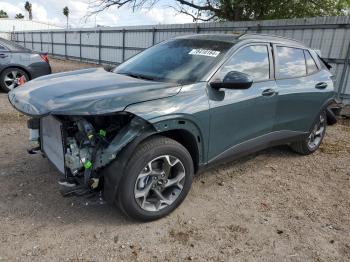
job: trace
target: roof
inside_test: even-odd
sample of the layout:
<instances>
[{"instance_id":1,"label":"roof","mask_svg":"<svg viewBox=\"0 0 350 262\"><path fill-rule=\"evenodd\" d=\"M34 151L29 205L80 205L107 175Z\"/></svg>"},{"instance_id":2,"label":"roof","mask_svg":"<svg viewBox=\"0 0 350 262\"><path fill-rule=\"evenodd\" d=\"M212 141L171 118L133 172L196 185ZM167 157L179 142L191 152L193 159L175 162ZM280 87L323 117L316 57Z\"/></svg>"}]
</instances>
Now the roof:
<instances>
[{"instance_id":1,"label":"roof","mask_svg":"<svg viewBox=\"0 0 350 262\"><path fill-rule=\"evenodd\" d=\"M224 42L237 43L238 39L242 34L192 34L194 35L190 35L180 36L176 38L185 39L193 39L206 40L219 41Z\"/></svg>"},{"instance_id":2,"label":"roof","mask_svg":"<svg viewBox=\"0 0 350 262\"><path fill-rule=\"evenodd\" d=\"M63 28L52 24L51 24L44 22L32 20L22 19L16 19L0 18L0 31L3 32L21 31L34 30L55 29L61 29Z\"/></svg>"},{"instance_id":3,"label":"roof","mask_svg":"<svg viewBox=\"0 0 350 262\"><path fill-rule=\"evenodd\" d=\"M198 34L183 36L177 37L179 38L194 39L201 39L226 42L237 43L238 41L247 40L256 40L272 42L277 43L288 44L296 46L305 46L302 42L292 39L284 37L274 35L260 34L253 34L249 33L245 34L241 34L237 33L238 34Z\"/></svg>"},{"instance_id":4,"label":"roof","mask_svg":"<svg viewBox=\"0 0 350 262\"><path fill-rule=\"evenodd\" d=\"M285 37L275 35L261 34L256 34L250 33L248 34L244 34L239 37L240 40L260 40L272 42L290 44L295 45L299 45L303 46L305 45L301 42L297 40Z\"/></svg>"}]
</instances>

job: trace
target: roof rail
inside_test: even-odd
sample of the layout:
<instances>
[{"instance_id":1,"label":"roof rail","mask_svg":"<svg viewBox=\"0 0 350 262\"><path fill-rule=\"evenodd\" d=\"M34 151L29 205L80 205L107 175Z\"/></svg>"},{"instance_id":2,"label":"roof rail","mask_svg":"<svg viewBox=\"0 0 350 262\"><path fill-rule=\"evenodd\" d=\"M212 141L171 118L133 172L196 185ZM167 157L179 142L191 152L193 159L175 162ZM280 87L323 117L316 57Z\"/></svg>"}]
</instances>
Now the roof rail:
<instances>
[{"instance_id":1,"label":"roof rail","mask_svg":"<svg viewBox=\"0 0 350 262\"><path fill-rule=\"evenodd\" d=\"M284 39L291 41L300 43L301 44L306 45L301 41L297 40L283 36L280 36L271 34L267 34L251 33L245 33L238 37L240 39L244 39L245 36L257 36L268 37L272 37Z\"/></svg>"}]
</instances>

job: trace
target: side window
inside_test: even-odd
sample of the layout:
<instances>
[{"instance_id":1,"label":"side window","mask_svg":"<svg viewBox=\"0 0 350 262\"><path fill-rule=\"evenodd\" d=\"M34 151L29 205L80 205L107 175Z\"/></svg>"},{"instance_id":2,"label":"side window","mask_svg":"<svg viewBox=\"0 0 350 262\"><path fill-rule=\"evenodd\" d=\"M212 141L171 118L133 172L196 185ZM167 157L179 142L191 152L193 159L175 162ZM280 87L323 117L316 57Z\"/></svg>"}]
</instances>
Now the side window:
<instances>
[{"instance_id":1,"label":"side window","mask_svg":"<svg viewBox=\"0 0 350 262\"><path fill-rule=\"evenodd\" d=\"M314 60L310 54L309 51L305 50L304 50L306 62L307 68L307 73L310 74L314 73L314 72L318 71L318 68Z\"/></svg>"},{"instance_id":2,"label":"side window","mask_svg":"<svg viewBox=\"0 0 350 262\"><path fill-rule=\"evenodd\" d=\"M298 77L306 75L306 67L303 49L294 48L288 47L277 47L278 65L279 68L278 75L279 78Z\"/></svg>"},{"instance_id":3,"label":"side window","mask_svg":"<svg viewBox=\"0 0 350 262\"><path fill-rule=\"evenodd\" d=\"M218 73L217 77L222 80L226 74L231 71L238 71L250 75L254 81L269 80L269 61L268 50L267 45L252 45L243 48L236 53L230 58L228 62L225 63Z\"/></svg>"}]
</instances>

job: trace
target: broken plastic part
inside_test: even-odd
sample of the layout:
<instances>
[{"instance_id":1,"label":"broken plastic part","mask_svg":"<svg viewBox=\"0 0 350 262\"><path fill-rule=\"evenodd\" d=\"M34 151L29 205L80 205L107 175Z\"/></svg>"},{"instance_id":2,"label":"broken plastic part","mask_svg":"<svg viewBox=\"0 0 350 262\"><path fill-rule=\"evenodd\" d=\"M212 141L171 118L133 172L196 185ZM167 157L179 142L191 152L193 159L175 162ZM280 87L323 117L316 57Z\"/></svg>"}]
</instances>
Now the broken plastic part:
<instances>
[{"instance_id":1,"label":"broken plastic part","mask_svg":"<svg viewBox=\"0 0 350 262\"><path fill-rule=\"evenodd\" d=\"M84 161L84 168L86 169L90 169L92 167L92 163L90 161L86 161L85 163Z\"/></svg>"},{"instance_id":2,"label":"broken plastic part","mask_svg":"<svg viewBox=\"0 0 350 262\"><path fill-rule=\"evenodd\" d=\"M106 135L106 131L101 129L101 131L100 129L98 134L100 135L98 136L105 137Z\"/></svg>"},{"instance_id":3,"label":"broken plastic part","mask_svg":"<svg viewBox=\"0 0 350 262\"><path fill-rule=\"evenodd\" d=\"M120 151L122 149L138 136L141 134L144 129L150 125L147 121L139 117L135 116L129 123L122 128L110 143L107 148L102 149L97 152L97 158L95 163L98 165L94 168L99 168L104 166L111 162L117 155Z\"/></svg>"},{"instance_id":4,"label":"broken plastic part","mask_svg":"<svg viewBox=\"0 0 350 262\"><path fill-rule=\"evenodd\" d=\"M91 185L90 185L92 189L96 189L98 187L99 183L99 179L97 178L92 178L91 183Z\"/></svg>"}]
</instances>

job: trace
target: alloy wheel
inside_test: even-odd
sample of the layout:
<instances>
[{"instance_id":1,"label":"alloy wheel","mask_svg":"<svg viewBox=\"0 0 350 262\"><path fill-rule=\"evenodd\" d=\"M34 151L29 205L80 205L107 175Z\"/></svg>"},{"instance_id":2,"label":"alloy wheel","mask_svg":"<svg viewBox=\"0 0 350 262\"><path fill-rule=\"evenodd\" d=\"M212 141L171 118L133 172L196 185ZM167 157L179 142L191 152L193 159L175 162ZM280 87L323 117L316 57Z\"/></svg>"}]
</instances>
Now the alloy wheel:
<instances>
[{"instance_id":1,"label":"alloy wheel","mask_svg":"<svg viewBox=\"0 0 350 262\"><path fill-rule=\"evenodd\" d=\"M318 121L317 122L314 127L308 138L307 142L308 146L311 150L313 150L319 146L322 140L325 130L326 122L324 116L321 114Z\"/></svg>"},{"instance_id":2,"label":"alloy wheel","mask_svg":"<svg viewBox=\"0 0 350 262\"><path fill-rule=\"evenodd\" d=\"M163 155L153 159L146 165L138 176L136 180L134 191L135 200L142 209L146 211L158 211L168 206L172 205L181 193L185 182L185 169L183 163L176 157L169 155Z\"/></svg>"}]
</instances>

